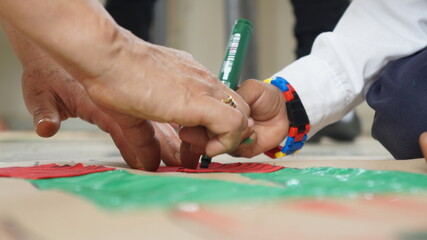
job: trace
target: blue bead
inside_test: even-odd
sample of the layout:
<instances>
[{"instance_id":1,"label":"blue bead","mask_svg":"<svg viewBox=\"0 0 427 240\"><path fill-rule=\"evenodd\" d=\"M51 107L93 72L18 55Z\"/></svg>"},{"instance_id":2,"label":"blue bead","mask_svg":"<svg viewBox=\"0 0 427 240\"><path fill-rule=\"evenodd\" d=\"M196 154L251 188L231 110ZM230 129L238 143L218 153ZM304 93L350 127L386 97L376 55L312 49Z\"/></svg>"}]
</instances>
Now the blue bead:
<instances>
[{"instance_id":1,"label":"blue bead","mask_svg":"<svg viewBox=\"0 0 427 240\"><path fill-rule=\"evenodd\" d=\"M285 92L289 90L288 86L282 81L278 80L272 80L271 83L272 84L279 88L282 91L280 92Z\"/></svg>"},{"instance_id":2,"label":"blue bead","mask_svg":"<svg viewBox=\"0 0 427 240\"><path fill-rule=\"evenodd\" d=\"M302 140L302 142L306 142L307 138L308 138L307 134L304 134L304 136Z\"/></svg>"},{"instance_id":3,"label":"blue bead","mask_svg":"<svg viewBox=\"0 0 427 240\"><path fill-rule=\"evenodd\" d=\"M295 140L295 138L294 137L290 137L288 136L286 140L285 146L286 145L290 146L290 145L294 144Z\"/></svg>"},{"instance_id":4,"label":"blue bead","mask_svg":"<svg viewBox=\"0 0 427 240\"><path fill-rule=\"evenodd\" d=\"M304 144L303 142L295 142L290 148L291 150L296 151L302 148Z\"/></svg>"},{"instance_id":5,"label":"blue bead","mask_svg":"<svg viewBox=\"0 0 427 240\"><path fill-rule=\"evenodd\" d=\"M285 78L280 77L275 77L274 79L284 83L286 85L290 83L288 82L284 79Z\"/></svg>"}]
</instances>

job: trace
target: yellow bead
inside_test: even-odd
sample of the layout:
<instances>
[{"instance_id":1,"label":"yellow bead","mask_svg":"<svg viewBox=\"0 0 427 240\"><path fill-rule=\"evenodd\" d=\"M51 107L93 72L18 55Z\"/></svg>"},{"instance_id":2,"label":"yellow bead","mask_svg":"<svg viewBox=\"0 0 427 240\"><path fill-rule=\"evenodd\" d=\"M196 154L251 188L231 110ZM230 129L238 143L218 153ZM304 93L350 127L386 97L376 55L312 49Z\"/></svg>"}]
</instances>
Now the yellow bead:
<instances>
[{"instance_id":1,"label":"yellow bead","mask_svg":"<svg viewBox=\"0 0 427 240\"><path fill-rule=\"evenodd\" d=\"M271 84L272 78L267 78L269 79L265 79L264 82L270 84Z\"/></svg>"},{"instance_id":2,"label":"yellow bead","mask_svg":"<svg viewBox=\"0 0 427 240\"><path fill-rule=\"evenodd\" d=\"M276 152L275 155L276 158L280 158L284 156L285 156L285 154L281 152Z\"/></svg>"}]
</instances>

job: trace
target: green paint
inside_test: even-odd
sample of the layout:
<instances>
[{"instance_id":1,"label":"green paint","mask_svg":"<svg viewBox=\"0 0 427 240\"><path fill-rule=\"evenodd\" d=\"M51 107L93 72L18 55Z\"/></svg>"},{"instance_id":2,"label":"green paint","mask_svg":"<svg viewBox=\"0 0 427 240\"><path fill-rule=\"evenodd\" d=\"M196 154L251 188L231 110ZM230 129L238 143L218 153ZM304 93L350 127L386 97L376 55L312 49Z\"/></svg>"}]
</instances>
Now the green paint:
<instances>
[{"instance_id":1,"label":"green paint","mask_svg":"<svg viewBox=\"0 0 427 240\"><path fill-rule=\"evenodd\" d=\"M414 194L422 192L427 193L427 175L402 172L386 171L375 171L362 169L344 168L318 167L320 168L308 168L304 169L286 168L280 171L267 174L242 174L252 179L256 179L270 181L286 187L286 191L293 196L356 196L362 193L374 193L397 192Z\"/></svg>"},{"instance_id":2,"label":"green paint","mask_svg":"<svg viewBox=\"0 0 427 240\"><path fill-rule=\"evenodd\" d=\"M242 174L246 177L275 183L276 187L237 183L219 180L203 179L158 175L137 175L121 170L91 174L77 177L35 180L31 181L41 189L59 189L77 194L91 200L100 206L111 209L130 209L140 207L158 206L169 207L182 202L217 203L243 201L265 201L275 199L291 197L319 197L328 196L351 197L363 196L364 194L396 192L400 193L417 194L427 193L427 175L385 171L374 171L358 169L343 169L322 167L324 168L314 168L300 169L286 168L276 172L263 174Z\"/></svg>"},{"instance_id":3,"label":"green paint","mask_svg":"<svg viewBox=\"0 0 427 240\"><path fill-rule=\"evenodd\" d=\"M243 144L250 144L254 142L254 140L249 137L245 139L242 143Z\"/></svg>"},{"instance_id":4,"label":"green paint","mask_svg":"<svg viewBox=\"0 0 427 240\"><path fill-rule=\"evenodd\" d=\"M265 194L270 191L269 197L274 197L274 189L270 187L258 186L215 180L165 176L163 174L158 176L132 174L126 171L117 170L115 171L91 174L69 178L62 178L35 180L30 181L34 183L41 189L60 189L69 192L75 193L91 200L102 207L126 209L144 206L169 206L184 202L219 202L243 199L263 199Z\"/></svg>"},{"instance_id":5,"label":"green paint","mask_svg":"<svg viewBox=\"0 0 427 240\"><path fill-rule=\"evenodd\" d=\"M410 232L402 234L399 235L398 239L401 240L427 240L427 231L425 230L420 230L422 231L414 232Z\"/></svg>"}]
</instances>

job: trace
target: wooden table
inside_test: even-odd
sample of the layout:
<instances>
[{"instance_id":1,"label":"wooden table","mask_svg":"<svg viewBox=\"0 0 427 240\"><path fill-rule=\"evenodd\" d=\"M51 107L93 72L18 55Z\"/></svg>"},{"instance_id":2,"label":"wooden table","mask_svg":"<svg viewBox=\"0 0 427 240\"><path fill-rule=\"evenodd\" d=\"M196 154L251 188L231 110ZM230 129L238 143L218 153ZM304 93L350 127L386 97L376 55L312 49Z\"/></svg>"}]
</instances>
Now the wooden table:
<instances>
[{"instance_id":1,"label":"wooden table","mask_svg":"<svg viewBox=\"0 0 427 240\"><path fill-rule=\"evenodd\" d=\"M61 191L40 191L25 180L0 178L0 239L33 239L37 240L64 239L238 239L411 239L424 239L427 235L427 194L412 195L394 194L356 198L309 198L285 199L262 204L255 202L240 204L233 203L213 204L182 203L170 208L146 208L130 211L111 211L103 209L84 199ZM90 165L101 165L127 168L114 145L106 134L92 132L62 133L52 139L41 139L29 132L0 132L0 167L17 166L28 166L47 163L72 164L79 162ZM391 160L391 156L377 143L369 138L361 138L354 144L339 144L328 142L318 145L309 145L298 155L281 160L272 161L264 156L259 156L252 159L238 159L225 156L216 157L215 162L262 161L290 167L302 168L320 166L362 168L376 170L391 170L427 174L427 165L423 159L403 161ZM226 173L187 175L176 173L177 176L185 177L208 178L241 182L248 181L239 175Z\"/></svg>"}]
</instances>

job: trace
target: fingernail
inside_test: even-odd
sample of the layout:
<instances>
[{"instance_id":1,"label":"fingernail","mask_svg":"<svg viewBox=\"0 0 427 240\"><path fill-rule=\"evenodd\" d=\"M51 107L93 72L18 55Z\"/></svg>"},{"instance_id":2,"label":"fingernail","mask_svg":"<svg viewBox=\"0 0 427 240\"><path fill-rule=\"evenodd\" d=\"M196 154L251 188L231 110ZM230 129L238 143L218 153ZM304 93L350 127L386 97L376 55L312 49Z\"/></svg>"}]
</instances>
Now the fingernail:
<instances>
[{"instance_id":1,"label":"fingernail","mask_svg":"<svg viewBox=\"0 0 427 240\"><path fill-rule=\"evenodd\" d=\"M41 119L37 122L36 127L41 123L44 122L52 122L52 120L48 118L43 118Z\"/></svg>"},{"instance_id":2,"label":"fingernail","mask_svg":"<svg viewBox=\"0 0 427 240\"><path fill-rule=\"evenodd\" d=\"M255 123L253 119L251 118L249 118L248 121L248 126L249 128L253 128L255 125Z\"/></svg>"},{"instance_id":3,"label":"fingernail","mask_svg":"<svg viewBox=\"0 0 427 240\"><path fill-rule=\"evenodd\" d=\"M53 122L51 119L47 118L43 118L39 120L35 126L35 131L38 132L38 129L42 123L47 122Z\"/></svg>"}]
</instances>

